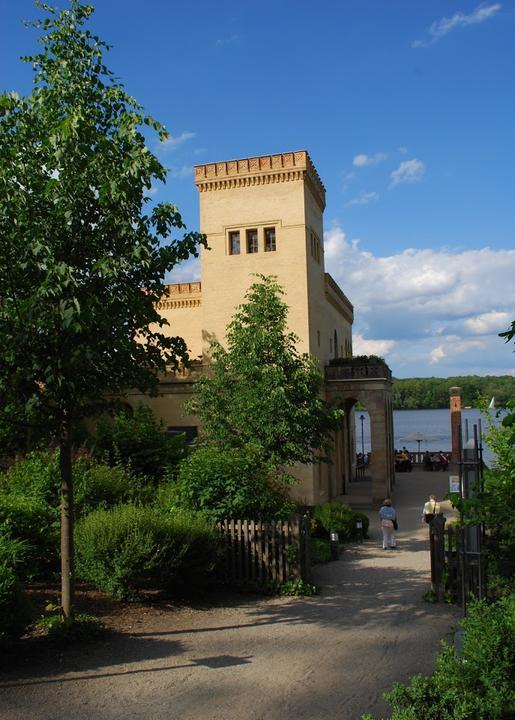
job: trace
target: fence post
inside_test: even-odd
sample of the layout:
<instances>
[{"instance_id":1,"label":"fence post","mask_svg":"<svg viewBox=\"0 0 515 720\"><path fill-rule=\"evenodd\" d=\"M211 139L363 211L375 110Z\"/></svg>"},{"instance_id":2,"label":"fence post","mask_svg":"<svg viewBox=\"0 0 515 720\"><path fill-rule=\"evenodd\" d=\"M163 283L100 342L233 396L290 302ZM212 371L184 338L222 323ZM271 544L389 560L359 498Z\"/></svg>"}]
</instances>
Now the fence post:
<instances>
[{"instance_id":1,"label":"fence post","mask_svg":"<svg viewBox=\"0 0 515 720\"><path fill-rule=\"evenodd\" d=\"M442 513L435 516L430 525L431 574L431 579L433 588L438 602L442 602L444 598L445 543L445 518Z\"/></svg>"},{"instance_id":2,"label":"fence post","mask_svg":"<svg viewBox=\"0 0 515 720\"><path fill-rule=\"evenodd\" d=\"M310 582L311 576L310 540L310 519L308 515L305 515L299 518L299 527L300 541L299 545L300 575L301 579L306 582Z\"/></svg>"}]
</instances>

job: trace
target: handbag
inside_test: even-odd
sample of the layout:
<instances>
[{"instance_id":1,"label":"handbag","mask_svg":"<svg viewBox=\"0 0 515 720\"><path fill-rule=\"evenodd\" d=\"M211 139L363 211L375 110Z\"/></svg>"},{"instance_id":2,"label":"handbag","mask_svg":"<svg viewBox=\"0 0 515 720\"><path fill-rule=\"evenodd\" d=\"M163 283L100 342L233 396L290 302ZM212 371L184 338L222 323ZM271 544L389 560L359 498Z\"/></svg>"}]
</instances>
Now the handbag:
<instances>
[{"instance_id":1,"label":"handbag","mask_svg":"<svg viewBox=\"0 0 515 720\"><path fill-rule=\"evenodd\" d=\"M428 524L431 524L434 519L435 515L436 506L436 502L434 502L433 513L425 513L424 518L424 522Z\"/></svg>"},{"instance_id":2,"label":"handbag","mask_svg":"<svg viewBox=\"0 0 515 720\"><path fill-rule=\"evenodd\" d=\"M394 530L398 531L398 524L397 519L394 519L393 522L393 526Z\"/></svg>"}]
</instances>

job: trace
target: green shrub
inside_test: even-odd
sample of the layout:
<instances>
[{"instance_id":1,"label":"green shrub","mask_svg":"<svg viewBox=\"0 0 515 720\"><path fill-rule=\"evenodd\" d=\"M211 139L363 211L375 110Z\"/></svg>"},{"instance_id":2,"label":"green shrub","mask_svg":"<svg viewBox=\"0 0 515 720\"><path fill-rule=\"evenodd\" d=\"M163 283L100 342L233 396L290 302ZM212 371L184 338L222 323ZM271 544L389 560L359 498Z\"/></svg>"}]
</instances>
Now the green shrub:
<instances>
[{"instance_id":1,"label":"green shrub","mask_svg":"<svg viewBox=\"0 0 515 720\"><path fill-rule=\"evenodd\" d=\"M513 671L515 656L515 594L490 605L480 602L471 603L468 617L462 621L464 636L462 652L458 653L453 647L445 645L437 657L435 672L428 677L418 675L413 677L408 685L395 684L392 690L384 696L393 708L392 720L502 720L513 718L515 713L515 678Z\"/></svg>"},{"instance_id":2,"label":"green shrub","mask_svg":"<svg viewBox=\"0 0 515 720\"><path fill-rule=\"evenodd\" d=\"M59 511L37 497L15 493L0 495L0 533L24 542L25 548L23 561L19 566L18 572L22 577L33 580L51 576L59 568Z\"/></svg>"},{"instance_id":3,"label":"green shrub","mask_svg":"<svg viewBox=\"0 0 515 720\"><path fill-rule=\"evenodd\" d=\"M51 507L58 508L60 499L60 482L59 453L55 451L34 451L18 461L7 470L0 478L0 486L5 493L34 497Z\"/></svg>"},{"instance_id":4,"label":"green shrub","mask_svg":"<svg viewBox=\"0 0 515 720\"><path fill-rule=\"evenodd\" d=\"M287 497L284 478L279 478L263 465L259 454L252 446L241 449L228 448L224 450L207 446L199 448L190 454L180 465L177 479L172 481L160 491L159 501L162 507L187 509L202 512L214 520L229 518L259 519L266 520L289 518L294 511L296 505Z\"/></svg>"},{"instance_id":5,"label":"green shrub","mask_svg":"<svg viewBox=\"0 0 515 720\"><path fill-rule=\"evenodd\" d=\"M329 562L331 559L331 553L330 542L326 540L314 537L316 538L311 538L311 560L312 564L315 564Z\"/></svg>"},{"instance_id":6,"label":"green shrub","mask_svg":"<svg viewBox=\"0 0 515 720\"><path fill-rule=\"evenodd\" d=\"M139 404L131 416L127 411L119 411L112 419L100 421L97 425L96 432L91 441L93 453L98 460L107 461L111 465L121 464L137 474L146 476L154 480L162 478L166 468L175 468L181 459L185 456L186 442L184 435L167 437L163 423L156 420L150 408Z\"/></svg>"},{"instance_id":7,"label":"green shrub","mask_svg":"<svg viewBox=\"0 0 515 720\"><path fill-rule=\"evenodd\" d=\"M338 533L341 541L350 539L355 533L355 515L350 506L344 503L335 501L326 503L315 507L313 512L314 528L314 535L320 534L327 539L331 529L335 529Z\"/></svg>"},{"instance_id":8,"label":"green shrub","mask_svg":"<svg viewBox=\"0 0 515 720\"><path fill-rule=\"evenodd\" d=\"M50 638L54 640L68 642L83 641L92 640L102 636L108 632L106 625L99 619L95 616L82 613L75 613L69 623L61 614L55 613L42 617L35 625Z\"/></svg>"},{"instance_id":9,"label":"green shrub","mask_svg":"<svg viewBox=\"0 0 515 720\"><path fill-rule=\"evenodd\" d=\"M16 565L22 562L26 544L18 540L14 540L0 533L0 641L22 634L30 619L28 603L16 572Z\"/></svg>"},{"instance_id":10,"label":"green shrub","mask_svg":"<svg viewBox=\"0 0 515 720\"><path fill-rule=\"evenodd\" d=\"M152 508L129 505L120 505L110 510L97 510L78 522L76 528L76 566L78 576L118 598L133 598L143 589L178 590L192 592L209 582L217 559L219 546L218 537L213 528L203 517L189 513L166 514Z\"/></svg>"},{"instance_id":11,"label":"green shrub","mask_svg":"<svg viewBox=\"0 0 515 720\"><path fill-rule=\"evenodd\" d=\"M73 470L74 474L74 491L75 513L78 518L82 517L97 509L107 509L119 504L132 502L139 503L147 503L154 499L155 493L155 488L141 477L137 477L121 465L111 467L110 465L99 463L88 457L81 457L74 462Z\"/></svg>"}]
</instances>

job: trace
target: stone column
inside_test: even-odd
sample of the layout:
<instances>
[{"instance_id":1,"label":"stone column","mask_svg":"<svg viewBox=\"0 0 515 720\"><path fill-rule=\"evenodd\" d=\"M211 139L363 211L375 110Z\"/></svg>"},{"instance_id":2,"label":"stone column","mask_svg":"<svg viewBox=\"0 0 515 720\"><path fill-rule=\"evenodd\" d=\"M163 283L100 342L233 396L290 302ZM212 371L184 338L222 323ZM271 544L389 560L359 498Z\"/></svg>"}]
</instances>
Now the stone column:
<instances>
[{"instance_id":1,"label":"stone column","mask_svg":"<svg viewBox=\"0 0 515 720\"><path fill-rule=\"evenodd\" d=\"M453 387L449 388L450 402L451 434L451 462L456 463L460 461L459 452L460 442L461 420L462 396L462 391L460 387Z\"/></svg>"}]
</instances>

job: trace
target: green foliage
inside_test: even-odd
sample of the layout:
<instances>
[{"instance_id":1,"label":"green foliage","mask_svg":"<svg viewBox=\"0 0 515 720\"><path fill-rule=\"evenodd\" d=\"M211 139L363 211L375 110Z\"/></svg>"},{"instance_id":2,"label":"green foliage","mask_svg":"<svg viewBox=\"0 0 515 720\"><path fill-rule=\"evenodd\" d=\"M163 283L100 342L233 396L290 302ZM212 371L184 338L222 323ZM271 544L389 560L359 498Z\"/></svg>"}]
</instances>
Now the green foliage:
<instances>
[{"instance_id":1,"label":"green foliage","mask_svg":"<svg viewBox=\"0 0 515 720\"><path fill-rule=\"evenodd\" d=\"M294 580L291 580L281 584L278 589L278 594L285 596L313 596L319 594L320 590L319 586L302 580L303 579L298 579Z\"/></svg>"},{"instance_id":2,"label":"green foliage","mask_svg":"<svg viewBox=\"0 0 515 720\"><path fill-rule=\"evenodd\" d=\"M394 710L390 720L499 720L509 720L515 714L515 677L512 672L515 658L515 594L492 605L476 602L470 606L468 617L462 621L464 632L463 650L459 653L452 647L444 644L442 650L437 657L435 671L430 677L414 676L408 685L395 684L391 692L384 695Z\"/></svg>"},{"instance_id":3,"label":"green foliage","mask_svg":"<svg viewBox=\"0 0 515 720\"><path fill-rule=\"evenodd\" d=\"M515 559L515 421L514 402L507 403L508 411L501 424L495 423L483 404L483 414L487 428L484 438L494 454L495 460L493 467L485 470L483 488L475 488L472 497L466 500L460 500L458 496L452 498L453 503L463 514L464 522L471 525L484 524L486 528L487 575L489 596L493 597L514 591Z\"/></svg>"},{"instance_id":4,"label":"green foliage","mask_svg":"<svg viewBox=\"0 0 515 720\"><path fill-rule=\"evenodd\" d=\"M296 506L287 496L285 490L286 479L277 479L277 474L267 468L264 464L259 449L254 446L247 446L243 448L221 448L208 446L199 448L191 453L186 460L181 463L177 477L161 489L159 497L160 505L165 508L183 508L201 512L215 521L230 518L271 520L290 517Z\"/></svg>"},{"instance_id":5,"label":"green foliage","mask_svg":"<svg viewBox=\"0 0 515 720\"><path fill-rule=\"evenodd\" d=\"M128 470L121 466L113 466L97 463L86 455L74 462L76 516L81 517L97 509L106 509L122 503L133 502L150 503L156 491L144 479L135 476Z\"/></svg>"},{"instance_id":6,"label":"green foliage","mask_svg":"<svg viewBox=\"0 0 515 720\"><path fill-rule=\"evenodd\" d=\"M40 53L23 59L35 70L33 92L25 98L13 93L0 96L0 345L3 354L0 363L0 428L13 427L13 433L28 438L33 427L59 445L63 511L62 576L63 612L70 618L73 589L73 530L71 444L80 419L97 414L114 397L133 387L145 392L157 390L158 374L189 360L184 340L162 331L166 321L156 308L165 291L164 277L178 262L198 253L198 247L206 238L196 233L186 233L181 239L172 239L171 233L186 228L175 205L163 202L147 210L152 183L166 181L166 170L146 145L148 132L165 141L167 131L138 105L115 79L102 58L109 46L84 27L94 8L77 0L71 0L69 8L60 10L40 2L46 18L31 24L42 31Z\"/></svg>"},{"instance_id":7,"label":"green foliage","mask_svg":"<svg viewBox=\"0 0 515 720\"><path fill-rule=\"evenodd\" d=\"M166 468L175 467L184 456L186 444L184 434L172 438L165 435L163 423L157 421L149 407L139 405L132 415L124 411L118 412L111 421L103 420L97 424L96 433L92 440L93 455L99 459L106 460L112 465L122 464L136 474L160 480Z\"/></svg>"},{"instance_id":8,"label":"green foliage","mask_svg":"<svg viewBox=\"0 0 515 720\"><path fill-rule=\"evenodd\" d=\"M14 494L0 494L0 532L14 539L25 543L25 551L17 573L23 577L31 580L51 577L58 569L59 533L59 514L57 510L37 497Z\"/></svg>"},{"instance_id":9,"label":"green foliage","mask_svg":"<svg viewBox=\"0 0 515 720\"><path fill-rule=\"evenodd\" d=\"M108 45L84 28L94 8L72 0L68 9L62 11L43 5L49 17L31 24L42 31L40 54L23 59L35 69L35 83L31 95L21 98L14 93L0 96L0 282L3 291L0 306L0 343L3 349L0 377L3 410L11 409L13 422L43 422L55 438L64 417L77 419L104 404L106 395L133 387L156 388L156 373L187 357L185 342L162 333L164 322L155 306L164 293L164 276L176 263L196 253L203 236L191 232L178 241L170 238L171 230L185 228L180 215L173 204L161 203L146 211L151 183L166 180L166 170L146 146L147 133L153 130L162 141L168 133L128 95L102 60ZM20 417L13 409L24 409Z\"/></svg>"},{"instance_id":10,"label":"green foliage","mask_svg":"<svg viewBox=\"0 0 515 720\"><path fill-rule=\"evenodd\" d=\"M96 639L105 635L107 631L105 624L95 616L83 613L76 613L73 617L71 621L67 621L62 614L54 614L56 613L42 617L36 624L36 627L50 638L62 642L67 642L86 641Z\"/></svg>"},{"instance_id":11,"label":"green foliage","mask_svg":"<svg viewBox=\"0 0 515 720\"><path fill-rule=\"evenodd\" d=\"M311 545L310 549L311 553L311 560L312 564L325 563L331 561L331 550L329 541L325 539L313 537L311 540Z\"/></svg>"},{"instance_id":12,"label":"green foliage","mask_svg":"<svg viewBox=\"0 0 515 720\"><path fill-rule=\"evenodd\" d=\"M313 516L315 528L322 528L324 537L328 537L330 530L334 528L339 534L340 541L349 540L355 535L355 514L349 505L336 501L327 503L314 507Z\"/></svg>"},{"instance_id":13,"label":"green foliage","mask_svg":"<svg viewBox=\"0 0 515 720\"><path fill-rule=\"evenodd\" d=\"M189 410L199 416L204 436L210 444L223 449L243 448L251 444L259 446L264 462L273 467L287 466L297 462L306 463L315 461L318 451L327 441L328 433L336 428L341 411L331 409L321 398L323 379L315 358L297 352L298 337L287 331L287 307L282 298L283 291L273 277L259 276L259 281L252 285L245 295L245 303L239 307L227 330L227 350L215 341L210 346L210 373L197 380L194 397Z\"/></svg>"},{"instance_id":14,"label":"green foliage","mask_svg":"<svg viewBox=\"0 0 515 720\"><path fill-rule=\"evenodd\" d=\"M218 554L218 538L211 524L200 516L189 513L165 514L152 508L129 505L121 505L109 510L97 510L79 521L76 528L76 563L78 576L118 598L134 598L143 590L150 588L169 591L178 590L193 592L210 582Z\"/></svg>"},{"instance_id":15,"label":"green foliage","mask_svg":"<svg viewBox=\"0 0 515 720\"><path fill-rule=\"evenodd\" d=\"M495 397L498 406L504 406L509 400L515 396L515 378L511 376L459 376L447 378L422 378L394 379L392 394L393 407L397 409L416 409L449 408L449 388L455 386L461 387L463 404L469 406L477 406L479 398L484 397L490 398Z\"/></svg>"},{"instance_id":16,"label":"green foliage","mask_svg":"<svg viewBox=\"0 0 515 720\"><path fill-rule=\"evenodd\" d=\"M515 320L513 321L512 321L510 326L507 331L498 334L501 338L502 337L506 338L505 342L509 342L514 339L515 335Z\"/></svg>"},{"instance_id":17,"label":"green foliage","mask_svg":"<svg viewBox=\"0 0 515 720\"><path fill-rule=\"evenodd\" d=\"M26 542L25 560L18 572L29 579L49 579L58 569L59 539L59 452L38 451L31 453L11 466L7 472L0 476L0 531ZM75 480L75 510L77 517L81 517L96 509L109 508L124 502L151 502L155 495L155 489L120 466L114 467L98 463L83 452L74 459L73 468Z\"/></svg>"},{"instance_id":18,"label":"green foliage","mask_svg":"<svg viewBox=\"0 0 515 720\"><path fill-rule=\"evenodd\" d=\"M268 595L295 596L313 596L320 593L320 587L315 584L309 583L299 578L300 579L293 579L282 583L278 581L268 581L258 586L258 590Z\"/></svg>"},{"instance_id":19,"label":"green foliage","mask_svg":"<svg viewBox=\"0 0 515 720\"><path fill-rule=\"evenodd\" d=\"M0 532L0 642L22 634L30 619L29 607L17 574L17 566L23 562L26 547L23 542L11 538Z\"/></svg>"},{"instance_id":20,"label":"green foliage","mask_svg":"<svg viewBox=\"0 0 515 720\"><path fill-rule=\"evenodd\" d=\"M57 509L59 504L59 453L54 451L33 451L18 460L4 473L0 477L0 489L6 493L28 497L37 498L41 502Z\"/></svg>"},{"instance_id":21,"label":"green foliage","mask_svg":"<svg viewBox=\"0 0 515 720\"><path fill-rule=\"evenodd\" d=\"M75 513L79 517L97 508L107 508L119 503L131 501L142 501L149 498L151 493L144 479L137 478L122 466L113 467L96 461L86 452L79 452L73 462L73 472L75 480ZM46 508L46 512L57 518L59 513L59 487L60 483L59 452L41 451L34 451L19 460L0 476L0 486L7 498L15 498L17 502L37 502Z\"/></svg>"}]
</instances>

